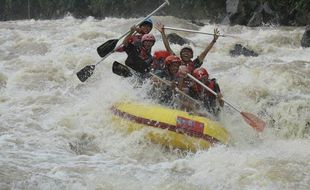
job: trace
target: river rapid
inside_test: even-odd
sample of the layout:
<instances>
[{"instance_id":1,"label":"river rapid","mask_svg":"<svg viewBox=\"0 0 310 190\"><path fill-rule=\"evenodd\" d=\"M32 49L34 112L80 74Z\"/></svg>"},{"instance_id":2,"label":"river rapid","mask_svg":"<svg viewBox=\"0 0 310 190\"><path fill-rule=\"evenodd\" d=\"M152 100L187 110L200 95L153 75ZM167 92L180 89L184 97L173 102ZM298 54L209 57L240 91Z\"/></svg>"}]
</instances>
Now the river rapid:
<instances>
[{"instance_id":1,"label":"river rapid","mask_svg":"<svg viewBox=\"0 0 310 190\"><path fill-rule=\"evenodd\" d=\"M96 54L96 48L104 42L120 36L141 19L127 19L107 18L103 20L97 20L91 17L81 20L69 16L58 20L28 20L0 22L0 189L89 189L104 190L169 189L237 190L241 189L262 190L310 190L310 48L304 49L300 48L300 41L305 27L289 27L269 26L254 28L208 24L200 28L184 20L172 17L153 17L154 22L160 21L167 26L211 32L217 26L221 33L236 36L220 38L207 56L203 66L207 68L211 76L217 78L225 98L241 110L253 113L266 121L268 126L260 136L249 126L245 123L239 113L227 107L223 110L221 121L232 136L228 145L217 145L207 150L201 150L195 153L177 150L152 143L145 136L146 129L129 134L121 130L113 124L109 108L117 101L151 101L146 99L146 87L133 89L130 80L124 79L112 73L111 66L114 60L122 62L126 59L126 53L114 53L97 66L93 75L83 84L77 79L76 74L83 66L94 64L102 59ZM191 40L196 56L212 41L212 36L179 32L178 34ZM237 42L259 53L259 57L230 57L229 52ZM152 51L164 49L160 34L155 29L151 31L158 39ZM182 46L173 44L172 48L178 53Z\"/></svg>"}]
</instances>

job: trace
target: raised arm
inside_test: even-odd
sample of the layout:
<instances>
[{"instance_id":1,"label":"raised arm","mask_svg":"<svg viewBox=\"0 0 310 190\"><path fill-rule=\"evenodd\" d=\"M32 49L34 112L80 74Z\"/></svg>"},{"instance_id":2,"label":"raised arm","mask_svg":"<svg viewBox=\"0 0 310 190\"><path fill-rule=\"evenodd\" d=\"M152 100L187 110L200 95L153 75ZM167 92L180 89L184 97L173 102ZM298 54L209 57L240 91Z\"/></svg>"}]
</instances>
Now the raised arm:
<instances>
[{"instance_id":1,"label":"raised arm","mask_svg":"<svg viewBox=\"0 0 310 190\"><path fill-rule=\"evenodd\" d=\"M165 33L164 25L160 23L157 23L155 26L155 27L161 34L163 41L165 47L168 52L170 52L170 54L175 55L175 54L172 50L170 46L169 42Z\"/></svg>"},{"instance_id":2,"label":"raised arm","mask_svg":"<svg viewBox=\"0 0 310 190\"><path fill-rule=\"evenodd\" d=\"M199 61L202 62L203 62L203 61L208 53L216 42L220 34L218 29L216 27L214 30L213 40L211 42L198 57Z\"/></svg>"}]
</instances>

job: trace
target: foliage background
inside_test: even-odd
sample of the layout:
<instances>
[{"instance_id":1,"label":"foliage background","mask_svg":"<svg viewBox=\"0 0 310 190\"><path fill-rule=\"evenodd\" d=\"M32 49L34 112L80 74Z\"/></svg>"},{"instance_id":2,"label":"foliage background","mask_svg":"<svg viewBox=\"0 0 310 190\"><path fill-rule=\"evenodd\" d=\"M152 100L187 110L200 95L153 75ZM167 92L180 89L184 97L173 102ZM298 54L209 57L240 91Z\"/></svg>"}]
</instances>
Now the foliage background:
<instances>
[{"instance_id":1,"label":"foliage background","mask_svg":"<svg viewBox=\"0 0 310 190\"><path fill-rule=\"evenodd\" d=\"M160 5L165 0L0 0L0 20L6 20L27 19L31 18L36 19L50 19L62 17L69 12L78 18L83 18L89 16L94 16L95 18L114 17L135 17L145 15ZM162 15L171 15L192 20L199 19L208 19L215 22L223 20L226 14L226 0L170 0L170 6L162 10L159 14ZM310 0L242 0L248 3L257 4L267 2L273 10L279 12L285 19L283 20L297 20L295 19L310 11ZM290 22L286 21L279 24L290 25ZM299 25L303 25L305 23L299 23Z\"/></svg>"}]
</instances>

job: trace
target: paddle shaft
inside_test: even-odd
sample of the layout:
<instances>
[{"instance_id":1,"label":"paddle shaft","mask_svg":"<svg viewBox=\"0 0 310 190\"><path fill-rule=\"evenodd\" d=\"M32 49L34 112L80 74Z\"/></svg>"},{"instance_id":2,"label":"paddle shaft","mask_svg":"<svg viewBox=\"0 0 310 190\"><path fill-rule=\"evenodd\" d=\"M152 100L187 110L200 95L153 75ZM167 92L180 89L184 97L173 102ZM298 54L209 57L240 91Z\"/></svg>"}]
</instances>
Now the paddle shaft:
<instances>
[{"instance_id":1,"label":"paddle shaft","mask_svg":"<svg viewBox=\"0 0 310 190\"><path fill-rule=\"evenodd\" d=\"M195 30L184 29L180 28L169 27L165 26L164 29L174 30L177 31L181 31L195 33L210 35L214 36L213 35L215 34L211 33L203 32ZM232 37L234 36L224 35L219 35L217 36L226 37Z\"/></svg>"},{"instance_id":2,"label":"paddle shaft","mask_svg":"<svg viewBox=\"0 0 310 190\"><path fill-rule=\"evenodd\" d=\"M200 105L200 103L196 100L191 97L182 91L178 88L175 88L176 91L187 98L190 99L190 100L198 105ZM169 86L171 86L171 83L163 79L155 74L150 72L151 75L159 80L163 83Z\"/></svg>"},{"instance_id":3,"label":"paddle shaft","mask_svg":"<svg viewBox=\"0 0 310 190\"><path fill-rule=\"evenodd\" d=\"M245 121L258 132L262 132L266 126L266 123L262 120L256 116L250 113L246 112L242 112L239 110L234 106L223 98L221 98L224 102L236 111L239 112ZM217 97L218 97L218 94L204 84L200 81L191 75L189 74L186 75L191 78L191 79L195 81L203 87L205 88Z\"/></svg>"},{"instance_id":4,"label":"paddle shaft","mask_svg":"<svg viewBox=\"0 0 310 190\"><path fill-rule=\"evenodd\" d=\"M89 65L85 67L78 72L77 71L77 75L80 81L84 82L85 81L92 75L94 70L96 66L104 60L110 55L114 52L115 52L115 48L119 40L130 33L130 30L128 31L117 39L113 40L110 40L106 42L97 48L97 51L100 56L103 58L94 65ZM137 25L141 24L143 21L147 19L153 15L158 11L164 7L164 6L169 5L169 1L167 0L165 0L165 2L139 22Z\"/></svg>"},{"instance_id":5,"label":"paddle shaft","mask_svg":"<svg viewBox=\"0 0 310 190\"><path fill-rule=\"evenodd\" d=\"M94 65L97 66L99 64L110 55L116 51L112 50L114 51L110 52L106 55L99 61Z\"/></svg>"},{"instance_id":6,"label":"paddle shaft","mask_svg":"<svg viewBox=\"0 0 310 190\"><path fill-rule=\"evenodd\" d=\"M186 75L196 82L205 88L210 92L217 97L218 97L218 94L211 89L200 81L193 76L189 74ZM239 110L234 106L226 100L223 98L221 98L224 102L238 112L241 113L241 111Z\"/></svg>"},{"instance_id":7,"label":"paddle shaft","mask_svg":"<svg viewBox=\"0 0 310 190\"><path fill-rule=\"evenodd\" d=\"M177 88L174 89L180 94L189 99L193 102L198 105L200 105L199 101L196 100L191 97L179 89ZM171 86L171 83L168 81L163 79L155 74L151 72L148 73L163 83L169 86ZM119 64L129 69L131 73L136 73L136 71L129 67L123 64L116 62Z\"/></svg>"},{"instance_id":8,"label":"paddle shaft","mask_svg":"<svg viewBox=\"0 0 310 190\"><path fill-rule=\"evenodd\" d=\"M155 10L145 17L144 18L144 19L138 22L135 26L136 26L140 25L143 21L149 18L161 9L167 5L168 5L170 4L168 0L164 0L166 1L162 4L156 9ZM128 31L124 34L117 39L119 40L121 39L130 33L130 30Z\"/></svg>"}]
</instances>

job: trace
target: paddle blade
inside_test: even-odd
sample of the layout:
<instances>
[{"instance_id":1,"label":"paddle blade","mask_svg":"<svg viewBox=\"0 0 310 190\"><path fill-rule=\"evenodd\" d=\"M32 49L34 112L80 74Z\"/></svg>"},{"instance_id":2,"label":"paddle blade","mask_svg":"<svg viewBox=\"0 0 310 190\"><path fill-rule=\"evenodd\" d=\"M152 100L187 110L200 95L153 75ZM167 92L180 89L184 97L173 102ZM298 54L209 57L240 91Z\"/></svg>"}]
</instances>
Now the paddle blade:
<instances>
[{"instance_id":1,"label":"paddle blade","mask_svg":"<svg viewBox=\"0 0 310 190\"><path fill-rule=\"evenodd\" d=\"M243 117L244 120L258 132L262 132L266 126L266 123L262 120L256 116L250 113L246 112L240 112Z\"/></svg>"},{"instance_id":2,"label":"paddle blade","mask_svg":"<svg viewBox=\"0 0 310 190\"><path fill-rule=\"evenodd\" d=\"M117 75L125 77L129 77L133 75L132 74L129 68L128 68L124 65L116 61L115 60L112 66L112 69L113 73L117 74Z\"/></svg>"},{"instance_id":3,"label":"paddle blade","mask_svg":"<svg viewBox=\"0 0 310 190\"><path fill-rule=\"evenodd\" d=\"M89 65L87 66L86 66L78 72L77 71L77 76L81 82L84 82L85 81L92 75L95 68L95 65Z\"/></svg>"},{"instance_id":4,"label":"paddle blade","mask_svg":"<svg viewBox=\"0 0 310 190\"><path fill-rule=\"evenodd\" d=\"M113 40L109 40L97 48L97 53L98 53L100 57L104 57L108 54L114 50L119 40L117 39L111 39Z\"/></svg>"}]
</instances>

